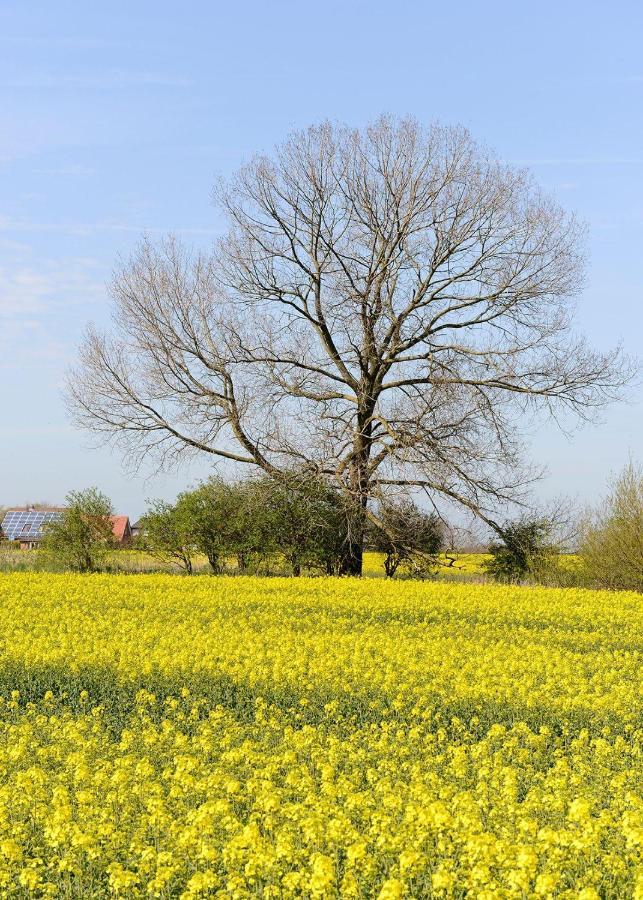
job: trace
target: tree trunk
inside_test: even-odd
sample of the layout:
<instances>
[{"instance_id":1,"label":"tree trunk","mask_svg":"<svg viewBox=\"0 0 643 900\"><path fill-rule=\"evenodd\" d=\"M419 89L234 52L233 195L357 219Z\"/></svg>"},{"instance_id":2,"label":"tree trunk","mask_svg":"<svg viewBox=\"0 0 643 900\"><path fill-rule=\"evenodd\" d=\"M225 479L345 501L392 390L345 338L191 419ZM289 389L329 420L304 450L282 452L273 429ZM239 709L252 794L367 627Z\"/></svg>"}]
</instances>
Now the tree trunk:
<instances>
[{"instance_id":1,"label":"tree trunk","mask_svg":"<svg viewBox=\"0 0 643 900\"><path fill-rule=\"evenodd\" d=\"M339 571L339 575L344 575L361 576L363 564L363 549L362 540L356 540L351 536L341 560Z\"/></svg>"},{"instance_id":2,"label":"tree trunk","mask_svg":"<svg viewBox=\"0 0 643 900\"><path fill-rule=\"evenodd\" d=\"M391 551L387 553L384 563L385 571L387 577L390 578L394 577L398 567L400 561L394 551Z\"/></svg>"},{"instance_id":3,"label":"tree trunk","mask_svg":"<svg viewBox=\"0 0 643 900\"><path fill-rule=\"evenodd\" d=\"M361 576L363 567L363 551L366 529L366 511L370 490L368 475L369 445L372 427L369 418L372 412L372 400L365 407L359 410L352 462L349 467L349 477L348 481L350 501L347 511L348 521L348 541L340 565L339 574L344 575Z\"/></svg>"},{"instance_id":4,"label":"tree trunk","mask_svg":"<svg viewBox=\"0 0 643 900\"><path fill-rule=\"evenodd\" d=\"M361 576L363 565L363 549L365 534L365 512L368 496L362 495L357 503L353 503L353 509L347 510L348 520L348 536L339 567L339 575Z\"/></svg>"}]
</instances>

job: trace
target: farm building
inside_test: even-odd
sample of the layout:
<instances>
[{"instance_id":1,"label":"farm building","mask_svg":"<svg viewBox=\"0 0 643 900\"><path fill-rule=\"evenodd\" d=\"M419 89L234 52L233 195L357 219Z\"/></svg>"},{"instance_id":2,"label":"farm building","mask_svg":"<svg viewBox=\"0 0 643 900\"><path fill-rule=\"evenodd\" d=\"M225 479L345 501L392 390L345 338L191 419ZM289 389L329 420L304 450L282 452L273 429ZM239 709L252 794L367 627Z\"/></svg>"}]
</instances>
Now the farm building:
<instances>
[{"instance_id":1,"label":"farm building","mask_svg":"<svg viewBox=\"0 0 643 900\"><path fill-rule=\"evenodd\" d=\"M65 509L61 507L40 507L10 508L5 514L1 527L2 533L7 540L19 542L21 550L35 549L43 538L47 524L57 521L61 518ZM132 536L131 528L128 516L122 515L110 516L112 524L113 535L117 544L122 545L127 544Z\"/></svg>"},{"instance_id":2,"label":"farm building","mask_svg":"<svg viewBox=\"0 0 643 900\"><path fill-rule=\"evenodd\" d=\"M111 517L113 535L119 545L127 544L132 538L132 529L130 523L129 517L125 515L116 515Z\"/></svg>"}]
</instances>

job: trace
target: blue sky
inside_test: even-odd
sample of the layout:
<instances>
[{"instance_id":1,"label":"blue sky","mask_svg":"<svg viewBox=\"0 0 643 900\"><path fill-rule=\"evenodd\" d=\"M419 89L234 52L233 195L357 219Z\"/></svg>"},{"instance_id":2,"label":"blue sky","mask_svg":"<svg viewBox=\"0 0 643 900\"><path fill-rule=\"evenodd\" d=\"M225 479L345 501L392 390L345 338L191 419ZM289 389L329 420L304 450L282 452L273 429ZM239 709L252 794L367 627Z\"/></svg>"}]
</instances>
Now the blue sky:
<instances>
[{"instance_id":1,"label":"blue sky","mask_svg":"<svg viewBox=\"0 0 643 900\"><path fill-rule=\"evenodd\" d=\"M579 301L578 324L598 348L621 341L629 352L640 355L643 330L643 55L643 5L633 2L482 3L380 2L194 2L9 2L0 0L0 502L62 501L67 490L96 484L110 495L119 511L138 516L149 497L170 496L209 471L203 464L165 474L128 472L117 453L89 448L88 438L68 424L60 386L87 320L107 324L110 309L104 286L119 254L128 254L143 230L153 234L171 230L200 245L212 240L222 227L209 195L216 175L231 172L255 151L268 150L291 130L329 117L360 126L383 111L464 125L505 160L530 166L539 182L589 224L587 287ZM570 437L545 427L530 436L533 457L547 465L549 473L538 492L544 497L565 493L587 502L598 498L608 477L632 456L643 458L643 405L639 388L628 405L609 409L602 422Z\"/></svg>"}]
</instances>

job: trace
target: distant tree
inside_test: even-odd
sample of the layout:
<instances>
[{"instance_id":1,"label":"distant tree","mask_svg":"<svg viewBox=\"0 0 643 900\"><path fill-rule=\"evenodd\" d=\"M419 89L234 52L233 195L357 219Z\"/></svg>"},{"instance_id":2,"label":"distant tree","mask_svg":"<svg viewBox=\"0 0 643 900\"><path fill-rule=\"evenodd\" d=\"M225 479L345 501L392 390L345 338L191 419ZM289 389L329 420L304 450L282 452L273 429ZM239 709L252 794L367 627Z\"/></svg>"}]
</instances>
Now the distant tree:
<instances>
[{"instance_id":1,"label":"distant tree","mask_svg":"<svg viewBox=\"0 0 643 900\"><path fill-rule=\"evenodd\" d=\"M218 478L212 478L194 489L179 494L174 505L158 501L140 521L144 536L140 543L158 558L172 562L191 574L195 554L205 554L214 574L223 571L227 558L236 558L238 571L245 572L256 567L260 562L276 550L274 521L267 506L265 494L256 480L226 482Z\"/></svg>"},{"instance_id":2,"label":"distant tree","mask_svg":"<svg viewBox=\"0 0 643 900\"><path fill-rule=\"evenodd\" d=\"M610 492L598 508L587 515L581 527L580 554L585 575L595 584L606 588L631 590L643 592L643 468L631 461L612 483Z\"/></svg>"},{"instance_id":3,"label":"distant tree","mask_svg":"<svg viewBox=\"0 0 643 900\"><path fill-rule=\"evenodd\" d=\"M321 480L293 473L290 477L278 480L267 478L261 480L257 486L256 497L258 503L257 518L262 521L271 546L289 565L294 576L299 576L303 569L318 569L330 574L339 570L348 541L348 521L344 504L338 492Z\"/></svg>"},{"instance_id":4,"label":"distant tree","mask_svg":"<svg viewBox=\"0 0 643 900\"><path fill-rule=\"evenodd\" d=\"M251 565L272 552L274 545L272 523L267 520L268 512L265 506L265 497L261 496L256 482L227 482L218 478L211 478L193 490L184 492L178 496L175 508L175 521L181 523L182 542L206 556L214 573L222 572L227 557L236 557L238 570L246 571Z\"/></svg>"},{"instance_id":5,"label":"distant tree","mask_svg":"<svg viewBox=\"0 0 643 900\"><path fill-rule=\"evenodd\" d=\"M265 507L265 496L258 481L254 479L243 480L226 485L231 511L224 524L223 539L229 555L236 557L238 571L243 573L256 568L276 551L276 546L273 523L269 511Z\"/></svg>"},{"instance_id":6,"label":"distant tree","mask_svg":"<svg viewBox=\"0 0 643 900\"><path fill-rule=\"evenodd\" d=\"M555 522L547 517L531 517L526 515L518 519L504 524L499 531L500 540L491 544L488 549L491 558L484 565L486 572L500 582L518 582L530 577L536 577L548 567L552 560L558 553L558 546L554 538Z\"/></svg>"},{"instance_id":7,"label":"distant tree","mask_svg":"<svg viewBox=\"0 0 643 900\"><path fill-rule=\"evenodd\" d=\"M238 505L233 487L217 479L212 479L193 490L180 493L177 499L175 511L175 519L184 523L182 543L194 548L194 550L206 556L213 572L218 574L222 569L224 556L230 551L229 542L229 525L237 515Z\"/></svg>"},{"instance_id":8,"label":"distant tree","mask_svg":"<svg viewBox=\"0 0 643 900\"><path fill-rule=\"evenodd\" d=\"M110 499L93 487L82 491L72 491L66 495L66 506L59 521L46 524L42 547L47 556L66 567L79 572L90 572L100 570L109 552L115 545L111 517L114 511Z\"/></svg>"},{"instance_id":9,"label":"distant tree","mask_svg":"<svg viewBox=\"0 0 643 900\"><path fill-rule=\"evenodd\" d=\"M192 533L192 523L184 505L178 503L174 505L161 501L155 501L148 512L141 519L142 536L139 541L139 546L161 561L173 563L188 574L192 574L195 548Z\"/></svg>"},{"instance_id":10,"label":"distant tree","mask_svg":"<svg viewBox=\"0 0 643 900\"><path fill-rule=\"evenodd\" d=\"M413 564L416 568L425 569L437 562L437 557L443 542L444 531L441 519L433 513L426 513L410 500L395 502L388 500L381 502L376 521L370 524L368 538L370 547L377 552L384 553L384 566L387 577L393 577L402 563Z\"/></svg>"}]
</instances>

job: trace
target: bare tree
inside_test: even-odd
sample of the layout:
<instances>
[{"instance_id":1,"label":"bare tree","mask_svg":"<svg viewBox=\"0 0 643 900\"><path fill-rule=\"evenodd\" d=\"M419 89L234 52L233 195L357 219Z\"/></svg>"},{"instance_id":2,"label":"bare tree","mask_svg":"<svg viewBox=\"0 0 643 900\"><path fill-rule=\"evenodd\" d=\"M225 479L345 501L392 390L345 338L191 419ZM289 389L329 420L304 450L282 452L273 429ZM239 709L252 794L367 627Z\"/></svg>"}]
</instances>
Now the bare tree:
<instances>
[{"instance_id":1,"label":"bare tree","mask_svg":"<svg viewBox=\"0 0 643 900\"><path fill-rule=\"evenodd\" d=\"M165 460L192 451L259 467L274 478L297 469L327 478L343 492L352 510L345 571L360 572L365 520L374 515L368 501L397 486L425 490L434 506L456 502L491 523L498 505L516 500L532 474L520 465L518 424L525 411L541 409L554 416L567 406L585 417L616 394L629 375L620 353L596 354L571 330L572 299L583 279L582 232L575 220L538 191L528 174L503 165L477 145L463 128L423 127L414 121L382 118L362 131L326 123L295 134L270 157L258 157L216 188L215 197L230 219L229 232L211 253L190 253L171 237L154 246L145 240L130 261L123 264L113 280L116 333L110 338L89 330L68 389L80 424L122 441L130 455L159 451Z\"/></svg>"}]
</instances>

